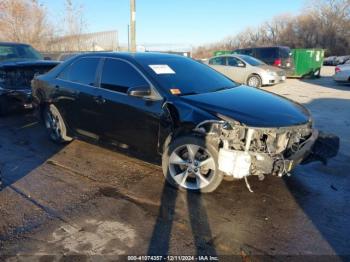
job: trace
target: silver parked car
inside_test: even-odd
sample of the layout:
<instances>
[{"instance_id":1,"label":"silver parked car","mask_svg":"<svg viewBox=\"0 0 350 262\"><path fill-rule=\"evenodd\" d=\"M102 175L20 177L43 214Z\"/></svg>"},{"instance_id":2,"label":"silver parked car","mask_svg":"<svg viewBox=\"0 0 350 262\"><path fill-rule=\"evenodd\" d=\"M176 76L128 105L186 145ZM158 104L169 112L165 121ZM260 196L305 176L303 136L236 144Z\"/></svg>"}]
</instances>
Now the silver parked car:
<instances>
[{"instance_id":1,"label":"silver parked car","mask_svg":"<svg viewBox=\"0 0 350 262\"><path fill-rule=\"evenodd\" d=\"M338 82L349 83L350 83L350 61L342 65L338 65L335 69L335 73L333 77L334 80Z\"/></svg>"},{"instance_id":2,"label":"silver parked car","mask_svg":"<svg viewBox=\"0 0 350 262\"><path fill-rule=\"evenodd\" d=\"M284 70L268 65L261 61L253 57L246 55L240 55L230 54L228 55L218 56L210 58L207 63L211 67L221 73L225 75L236 82L249 85L255 87L260 87L264 85L273 85L282 82L286 80L286 74Z\"/></svg>"}]
</instances>

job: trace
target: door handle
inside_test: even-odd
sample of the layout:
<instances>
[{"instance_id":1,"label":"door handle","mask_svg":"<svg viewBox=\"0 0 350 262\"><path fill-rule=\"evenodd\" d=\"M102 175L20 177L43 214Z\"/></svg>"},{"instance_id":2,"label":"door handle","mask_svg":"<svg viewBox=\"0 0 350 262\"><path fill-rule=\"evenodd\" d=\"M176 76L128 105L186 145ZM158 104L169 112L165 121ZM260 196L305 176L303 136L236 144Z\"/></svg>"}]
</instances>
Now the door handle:
<instances>
[{"instance_id":1,"label":"door handle","mask_svg":"<svg viewBox=\"0 0 350 262\"><path fill-rule=\"evenodd\" d=\"M59 85L55 85L55 88L58 89L61 87Z\"/></svg>"},{"instance_id":2,"label":"door handle","mask_svg":"<svg viewBox=\"0 0 350 262\"><path fill-rule=\"evenodd\" d=\"M101 96L94 96L94 101L99 104L102 104L106 102L106 100Z\"/></svg>"}]
</instances>

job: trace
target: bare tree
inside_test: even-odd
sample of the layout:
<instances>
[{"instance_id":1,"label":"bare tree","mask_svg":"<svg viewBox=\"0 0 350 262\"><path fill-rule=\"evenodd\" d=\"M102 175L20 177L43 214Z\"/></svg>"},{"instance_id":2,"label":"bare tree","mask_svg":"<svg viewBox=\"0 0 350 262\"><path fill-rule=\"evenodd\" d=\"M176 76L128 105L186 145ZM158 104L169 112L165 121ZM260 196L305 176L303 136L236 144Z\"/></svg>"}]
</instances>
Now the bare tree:
<instances>
[{"instance_id":1,"label":"bare tree","mask_svg":"<svg viewBox=\"0 0 350 262\"><path fill-rule=\"evenodd\" d=\"M65 0L65 13L63 21L64 28L62 29L63 33L67 39L66 46L63 48L67 51L73 51L71 50L80 51L82 48L82 35L85 31L87 24L84 15L84 9L82 5L77 5L71 0Z\"/></svg>"},{"instance_id":2,"label":"bare tree","mask_svg":"<svg viewBox=\"0 0 350 262\"><path fill-rule=\"evenodd\" d=\"M279 43L284 41L284 39L282 39L282 35L284 34L287 29L289 24L292 23L293 19L291 15L287 14L283 14L275 17L270 21L265 22L261 28L263 38L262 41L267 44L273 44L275 45Z\"/></svg>"},{"instance_id":3,"label":"bare tree","mask_svg":"<svg viewBox=\"0 0 350 262\"><path fill-rule=\"evenodd\" d=\"M53 33L53 29L47 18L47 11L44 6L40 4L37 0L0 0L0 38L7 41L22 42L31 44L39 49L43 49Z\"/></svg>"},{"instance_id":4,"label":"bare tree","mask_svg":"<svg viewBox=\"0 0 350 262\"><path fill-rule=\"evenodd\" d=\"M300 15L294 17L287 14L283 14L275 17L256 28L248 28L234 36L227 37L222 41L212 45L200 48L202 54L210 54L214 50L232 50L236 48L275 45L286 45L295 48L324 48L329 55L350 54L350 0L310 0ZM196 50L193 56L197 57Z\"/></svg>"}]
</instances>

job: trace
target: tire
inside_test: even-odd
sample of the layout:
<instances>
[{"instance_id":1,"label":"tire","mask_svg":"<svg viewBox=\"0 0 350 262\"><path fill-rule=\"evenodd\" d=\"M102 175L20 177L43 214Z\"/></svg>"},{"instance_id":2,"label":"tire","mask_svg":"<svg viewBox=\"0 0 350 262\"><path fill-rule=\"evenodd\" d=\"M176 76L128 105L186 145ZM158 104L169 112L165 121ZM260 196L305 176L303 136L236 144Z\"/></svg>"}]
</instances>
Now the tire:
<instances>
[{"instance_id":1,"label":"tire","mask_svg":"<svg viewBox=\"0 0 350 262\"><path fill-rule=\"evenodd\" d=\"M66 143L72 141L71 137L67 136L67 129L64 121L58 109L52 104L45 107L43 115L44 119L44 122L51 140L56 143Z\"/></svg>"},{"instance_id":2,"label":"tire","mask_svg":"<svg viewBox=\"0 0 350 262\"><path fill-rule=\"evenodd\" d=\"M176 139L167 146L166 147L162 156L162 163L163 173L167 181L174 187L184 191L208 193L214 191L219 186L223 179L223 173L218 170L218 149L210 142L202 138L193 136L184 136Z\"/></svg>"},{"instance_id":3,"label":"tire","mask_svg":"<svg viewBox=\"0 0 350 262\"><path fill-rule=\"evenodd\" d=\"M321 69L316 69L314 73L314 77L316 78L320 78L321 76Z\"/></svg>"},{"instance_id":4,"label":"tire","mask_svg":"<svg viewBox=\"0 0 350 262\"><path fill-rule=\"evenodd\" d=\"M250 75L247 80L247 85L249 86L258 88L262 86L262 82L261 78L257 75Z\"/></svg>"}]
</instances>

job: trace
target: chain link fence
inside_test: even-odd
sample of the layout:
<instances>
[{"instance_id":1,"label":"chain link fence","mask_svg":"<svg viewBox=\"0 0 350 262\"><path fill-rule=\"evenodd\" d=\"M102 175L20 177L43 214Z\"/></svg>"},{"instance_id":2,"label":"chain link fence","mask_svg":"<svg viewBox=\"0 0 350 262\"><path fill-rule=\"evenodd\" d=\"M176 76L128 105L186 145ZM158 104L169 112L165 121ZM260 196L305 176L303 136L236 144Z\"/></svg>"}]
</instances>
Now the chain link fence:
<instances>
[{"instance_id":1,"label":"chain link fence","mask_svg":"<svg viewBox=\"0 0 350 262\"><path fill-rule=\"evenodd\" d=\"M66 36L60 37L53 40L52 39L45 49L40 51L45 55L43 56L49 57L54 60L64 60L63 58L76 53L88 52L103 51L119 51L118 31L105 31L103 32L89 33L85 34Z\"/></svg>"}]
</instances>

